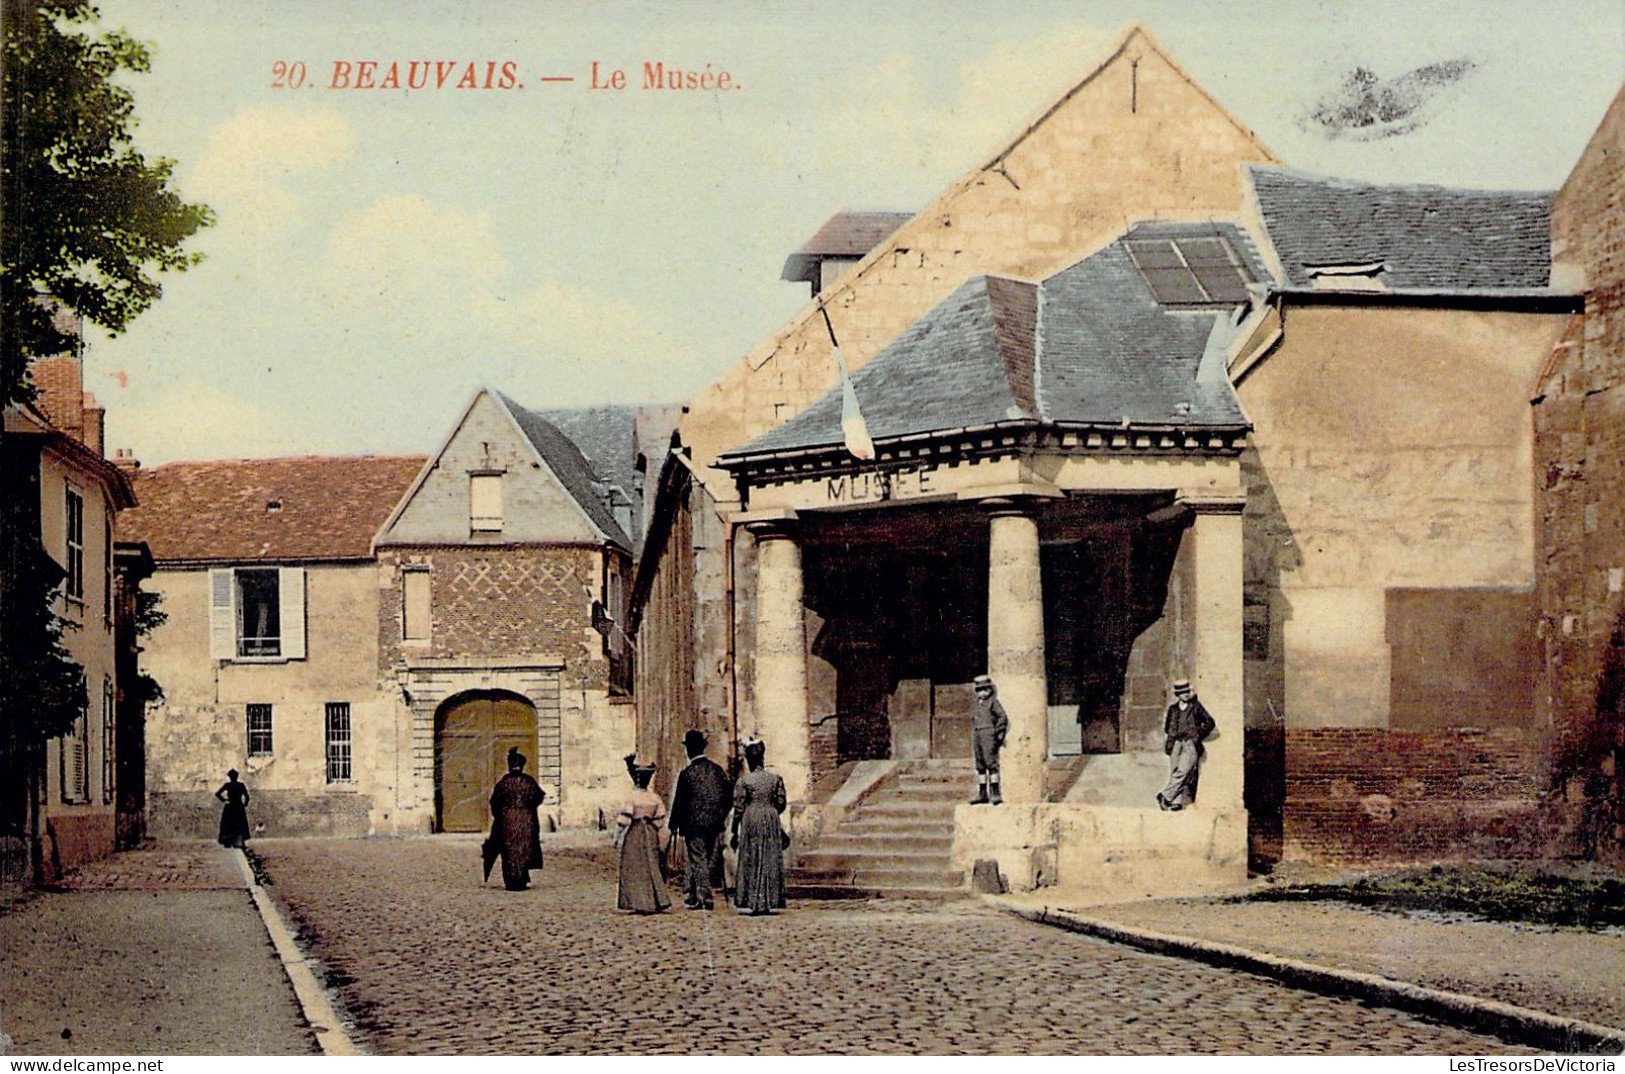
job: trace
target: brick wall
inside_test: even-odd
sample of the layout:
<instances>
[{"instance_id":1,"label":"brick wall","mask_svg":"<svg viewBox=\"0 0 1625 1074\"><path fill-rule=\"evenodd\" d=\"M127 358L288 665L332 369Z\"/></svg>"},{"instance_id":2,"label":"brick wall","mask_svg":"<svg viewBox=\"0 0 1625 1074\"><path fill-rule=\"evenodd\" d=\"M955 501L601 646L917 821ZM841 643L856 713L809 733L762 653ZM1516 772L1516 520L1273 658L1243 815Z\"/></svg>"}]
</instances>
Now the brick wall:
<instances>
[{"instance_id":1,"label":"brick wall","mask_svg":"<svg viewBox=\"0 0 1625 1074\"><path fill-rule=\"evenodd\" d=\"M565 666L562 684L566 689L607 690L608 668L602 637L590 627L590 604L600 589L601 554L596 549L576 547L440 547L384 550L379 554L383 588L379 605L380 674L390 677L405 655L472 658L541 655L562 657ZM432 623L430 644L408 646L402 642L402 573L407 566L429 569Z\"/></svg>"},{"instance_id":2,"label":"brick wall","mask_svg":"<svg viewBox=\"0 0 1625 1074\"><path fill-rule=\"evenodd\" d=\"M33 362L29 368L30 379L38 391L36 406L56 429L76 439L84 440L84 401L81 360L75 356L62 356Z\"/></svg>"},{"instance_id":3,"label":"brick wall","mask_svg":"<svg viewBox=\"0 0 1625 1074\"><path fill-rule=\"evenodd\" d=\"M1625 798L1619 772L1625 761L1625 493L1625 93L1621 91L1553 205L1554 284L1584 292L1586 310L1557 348L1535 396L1538 583L1544 643L1543 713L1555 733L1554 781L1580 809L1578 838L1589 852L1617 863L1625 861Z\"/></svg>"},{"instance_id":4,"label":"brick wall","mask_svg":"<svg viewBox=\"0 0 1625 1074\"><path fill-rule=\"evenodd\" d=\"M1576 804L1547 795L1549 743L1541 733L1517 729L1412 732L1349 728L1287 729L1284 735L1284 801L1281 836L1282 858L1295 861L1393 863L1446 858L1569 857L1578 851L1572 836ZM1262 764L1268 751L1261 747L1255 757Z\"/></svg>"}]
</instances>

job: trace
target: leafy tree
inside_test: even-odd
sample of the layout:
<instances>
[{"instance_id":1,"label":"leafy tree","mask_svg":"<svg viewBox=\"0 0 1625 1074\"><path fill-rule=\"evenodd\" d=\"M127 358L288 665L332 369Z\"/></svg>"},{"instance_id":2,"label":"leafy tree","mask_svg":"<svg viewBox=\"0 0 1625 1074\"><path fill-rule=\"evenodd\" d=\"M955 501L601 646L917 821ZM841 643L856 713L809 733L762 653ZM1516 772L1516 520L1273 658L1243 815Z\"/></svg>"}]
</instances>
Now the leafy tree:
<instances>
[{"instance_id":1,"label":"leafy tree","mask_svg":"<svg viewBox=\"0 0 1625 1074\"><path fill-rule=\"evenodd\" d=\"M131 143L136 122L132 95L114 80L123 72L149 71L149 50L122 32L103 30L89 0L0 0L0 326L0 407L33 400L35 393L27 375L30 361L78 351L76 325L57 319L63 309L116 335L161 295L158 273L187 270L201 259L182 246L214 218L207 206L185 203L171 187L172 160L147 160ZM64 622L52 610L62 572L40 546L38 459L8 436L0 441L0 785L0 820L16 819L16 795L25 794L35 878L40 878L38 811L45 742L69 730L87 702L84 674L63 645Z\"/></svg>"},{"instance_id":2,"label":"leafy tree","mask_svg":"<svg viewBox=\"0 0 1625 1074\"><path fill-rule=\"evenodd\" d=\"M31 359L72 352L79 343L37 299L46 293L76 314L116 335L161 295L158 272L187 270L201 258L182 249L185 242L214 218L206 205L185 203L171 187L173 160L147 160L130 142L136 122L132 95L113 80L120 71L145 72L151 67L148 49L122 32L82 27L98 17L89 0L3 0L3 145L0 149L3 232L0 236L0 316L6 327L0 342L0 404L30 398L26 367Z\"/></svg>"}]
</instances>

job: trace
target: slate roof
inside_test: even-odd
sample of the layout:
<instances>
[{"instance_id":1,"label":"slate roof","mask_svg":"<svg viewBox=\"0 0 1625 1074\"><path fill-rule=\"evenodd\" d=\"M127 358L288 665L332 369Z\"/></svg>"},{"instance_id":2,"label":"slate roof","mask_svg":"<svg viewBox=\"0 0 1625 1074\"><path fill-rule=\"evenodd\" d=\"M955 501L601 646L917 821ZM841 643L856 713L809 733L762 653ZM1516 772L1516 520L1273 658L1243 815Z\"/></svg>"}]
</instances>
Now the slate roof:
<instances>
[{"instance_id":1,"label":"slate roof","mask_svg":"<svg viewBox=\"0 0 1625 1074\"><path fill-rule=\"evenodd\" d=\"M1252 165L1247 169L1267 233L1286 274L1285 286L1307 288L1315 285L1309 267L1381 262L1385 267L1378 277L1390 290L1540 289L1549 285L1551 192L1466 190L1427 185L1384 185L1316 176L1283 168Z\"/></svg>"},{"instance_id":2,"label":"slate roof","mask_svg":"<svg viewBox=\"0 0 1625 1074\"><path fill-rule=\"evenodd\" d=\"M501 393L497 393L502 403L510 410L521 430L566 490L605 537L629 551L633 549L633 542L614 516L603 477L596 471L579 446L554 423L540 413L526 409ZM630 422L626 435L630 445Z\"/></svg>"},{"instance_id":3,"label":"slate roof","mask_svg":"<svg viewBox=\"0 0 1625 1074\"><path fill-rule=\"evenodd\" d=\"M812 282L819 262L832 258L862 258L915 215L907 212L840 212L829 218L811 238L787 258L782 271L782 279L795 282Z\"/></svg>"},{"instance_id":4,"label":"slate roof","mask_svg":"<svg viewBox=\"0 0 1625 1074\"><path fill-rule=\"evenodd\" d=\"M549 409L536 411L574 442L599 477L621 488L628 498L634 498L638 485L634 431L638 407L625 405L606 405L575 409Z\"/></svg>"},{"instance_id":5,"label":"slate roof","mask_svg":"<svg viewBox=\"0 0 1625 1074\"><path fill-rule=\"evenodd\" d=\"M368 559L371 541L426 461L423 456L361 456L353 457L307 457L170 463L135 471L133 482L140 506L120 514L120 539L146 541L156 562L273 562Z\"/></svg>"},{"instance_id":6,"label":"slate roof","mask_svg":"<svg viewBox=\"0 0 1625 1074\"><path fill-rule=\"evenodd\" d=\"M1128 253L1123 240L1151 235L1189 234L1225 237L1258 280L1266 277L1256 253L1240 229L1227 223L1138 227L1102 251L1037 284L990 276L973 277L912 325L852 377L870 437L877 442L910 435L1008 423L1171 426L1188 429L1244 427L1248 424L1226 378L1199 380L1197 374L1217 322L1229 325L1230 310L1175 310L1158 303ZM746 445L722 454L723 465L757 455L842 444L839 385L808 409Z\"/></svg>"}]
</instances>

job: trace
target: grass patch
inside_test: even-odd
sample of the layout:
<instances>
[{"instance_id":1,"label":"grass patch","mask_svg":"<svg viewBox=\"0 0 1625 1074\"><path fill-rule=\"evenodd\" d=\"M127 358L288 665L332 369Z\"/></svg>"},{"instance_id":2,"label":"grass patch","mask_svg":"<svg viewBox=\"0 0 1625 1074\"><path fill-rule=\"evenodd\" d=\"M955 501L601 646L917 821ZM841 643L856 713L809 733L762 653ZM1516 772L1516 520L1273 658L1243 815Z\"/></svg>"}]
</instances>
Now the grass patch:
<instances>
[{"instance_id":1,"label":"grass patch","mask_svg":"<svg viewBox=\"0 0 1625 1074\"><path fill-rule=\"evenodd\" d=\"M1625 927L1625 881L1615 877L1464 865L1446 866L1371 875L1347 882L1290 884L1256 893L1245 898L1261 901L1339 901L1379 910L1459 913L1490 921L1589 929Z\"/></svg>"}]
</instances>

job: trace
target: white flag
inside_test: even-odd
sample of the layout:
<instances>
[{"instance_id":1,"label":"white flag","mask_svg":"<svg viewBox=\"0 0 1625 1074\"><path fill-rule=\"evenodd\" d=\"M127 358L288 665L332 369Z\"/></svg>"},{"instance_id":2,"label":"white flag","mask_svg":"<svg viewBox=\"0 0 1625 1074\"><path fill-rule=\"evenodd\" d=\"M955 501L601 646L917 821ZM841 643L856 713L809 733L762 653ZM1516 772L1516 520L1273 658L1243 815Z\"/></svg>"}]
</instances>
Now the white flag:
<instances>
[{"instance_id":1,"label":"white flag","mask_svg":"<svg viewBox=\"0 0 1625 1074\"><path fill-rule=\"evenodd\" d=\"M834 353L840 373L842 393L842 416L841 420L845 447L852 455L860 460L869 461L875 459L875 450L859 406L852 381L840 350L836 347Z\"/></svg>"}]
</instances>

